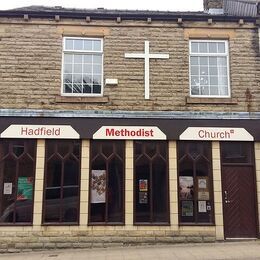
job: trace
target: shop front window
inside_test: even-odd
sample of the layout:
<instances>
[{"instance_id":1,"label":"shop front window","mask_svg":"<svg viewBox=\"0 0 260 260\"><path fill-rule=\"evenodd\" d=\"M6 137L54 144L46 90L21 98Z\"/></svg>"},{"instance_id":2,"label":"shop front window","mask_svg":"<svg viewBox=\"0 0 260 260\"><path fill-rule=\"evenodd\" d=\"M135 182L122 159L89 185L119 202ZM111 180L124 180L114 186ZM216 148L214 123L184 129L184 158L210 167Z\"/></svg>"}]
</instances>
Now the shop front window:
<instances>
[{"instance_id":1,"label":"shop front window","mask_svg":"<svg viewBox=\"0 0 260 260\"><path fill-rule=\"evenodd\" d=\"M169 224L169 206L168 183L168 155L167 151L168 149L167 142L161 141L136 141L134 144L134 150L135 178L134 183L135 201L134 220L135 224Z\"/></svg>"},{"instance_id":2,"label":"shop front window","mask_svg":"<svg viewBox=\"0 0 260 260\"><path fill-rule=\"evenodd\" d=\"M112 225L124 223L124 163L125 157L124 152L125 146L123 141L91 141L91 156L90 163L91 167L90 174L90 202L89 207L90 211L89 218L89 223L92 224Z\"/></svg>"},{"instance_id":3,"label":"shop front window","mask_svg":"<svg viewBox=\"0 0 260 260\"><path fill-rule=\"evenodd\" d=\"M1 140L0 143L0 224L32 224L33 208L34 182L35 172L36 142L33 140Z\"/></svg>"},{"instance_id":4,"label":"shop front window","mask_svg":"<svg viewBox=\"0 0 260 260\"><path fill-rule=\"evenodd\" d=\"M43 223L68 223L77 224L79 220L79 194L80 172L80 155L81 147L79 141L67 140L47 140L46 145L45 180L44 198L43 209Z\"/></svg>"},{"instance_id":5,"label":"shop front window","mask_svg":"<svg viewBox=\"0 0 260 260\"><path fill-rule=\"evenodd\" d=\"M211 152L211 146L209 142L182 142L184 141L178 143L178 167L179 189L179 221L181 225L187 223L194 224L209 223L214 224L213 196L212 181Z\"/></svg>"}]
</instances>

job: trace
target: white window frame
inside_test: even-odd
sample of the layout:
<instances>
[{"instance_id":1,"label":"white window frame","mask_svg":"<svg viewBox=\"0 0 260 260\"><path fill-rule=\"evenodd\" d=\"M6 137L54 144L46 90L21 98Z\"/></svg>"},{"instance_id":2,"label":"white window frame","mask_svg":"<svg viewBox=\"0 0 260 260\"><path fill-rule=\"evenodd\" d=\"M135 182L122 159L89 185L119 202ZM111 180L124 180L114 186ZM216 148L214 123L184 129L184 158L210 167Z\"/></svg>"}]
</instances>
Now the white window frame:
<instances>
[{"instance_id":1,"label":"white window frame","mask_svg":"<svg viewBox=\"0 0 260 260\"><path fill-rule=\"evenodd\" d=\"M205 98L229 98L231 97L230 78L230 71L229 52L229 44L228 40L206 40L190 39L189 42L189 79L190 97ZM192 94L191 69L191 58L192 56L203 57L226 57L227 61L227 77L228 95L196 95ZM220 43L224 43L225 45L225 53L192 53L191 50L191 44L195 42L201 42Z\"/></svg>"},{"instance_id":2,"label":"white window frame","mask_svg":"<svg viewBox=\"0 0 260 260\"><path fill-rule=\"evenodd\" d=\"M103 58L104 54L103 49L103 38L79 37L68 37L64 36L63 38L62 51L62 59L61 78L61 96L78 97L99 97L103 96L104 86L104 67ZM68 53L75 54L97 54L95 53L101 54L101 60L102 64L101 73L101 93L65 93L64 90L63 82L64 74L64 54L70 54ZM67 39L84 40L100 40L101 44L101 50L99 51L76 50L66 50L65 47L65 43Z\"/></svg>"}]
</instances>

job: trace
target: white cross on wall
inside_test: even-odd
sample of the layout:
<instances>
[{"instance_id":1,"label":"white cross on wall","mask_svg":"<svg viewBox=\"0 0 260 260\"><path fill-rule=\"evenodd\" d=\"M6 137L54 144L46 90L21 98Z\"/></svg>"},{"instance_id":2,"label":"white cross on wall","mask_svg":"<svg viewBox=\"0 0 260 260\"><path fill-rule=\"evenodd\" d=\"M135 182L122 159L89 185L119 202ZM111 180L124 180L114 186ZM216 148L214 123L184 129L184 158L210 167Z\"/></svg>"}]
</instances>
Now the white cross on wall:
<instances>
[{"instance_id":1,"label":"white cross on wall","mask_svg":"<svg viewBox=\"0 0 260 260\"><path fill-rule=\"evenodd\" d=\"M149 47L149 41L145 41L145 49L144 53L125 53L125 58L143 58L145 61L145 99L149 99L149 79L150 75L149 70L149 65L150 59L169 59L169 54L150 54Z\"/></svg>"}]
</instances>

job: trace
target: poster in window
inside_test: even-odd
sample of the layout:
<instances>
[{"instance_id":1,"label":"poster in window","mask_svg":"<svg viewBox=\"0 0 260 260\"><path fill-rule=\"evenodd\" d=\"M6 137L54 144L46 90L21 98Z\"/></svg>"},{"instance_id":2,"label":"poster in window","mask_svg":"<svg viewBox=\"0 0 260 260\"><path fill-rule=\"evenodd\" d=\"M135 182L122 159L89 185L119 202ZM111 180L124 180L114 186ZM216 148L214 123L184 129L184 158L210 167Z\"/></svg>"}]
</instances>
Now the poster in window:
<instances>
[{"instance_id":1,"label":"poster in window","mask_svg":"<svg viewBox=\"0 0 260 260\"><path fill-rule=\"evenodd\" d=\"M199 191L198 194L198 200L209 200L210 199L209 196L209 192L207 191Z\"/></svg>"},{"instance_id":2,"label":"poster in window","mask_svg":"<svg viewBox=\"0 0 260 260\"><path fill-rule=\"evenodd\" d=\"M144 191L148 191L148 180L146 179L140 179L139 182L139 190L140 192Z\"/></svg>"},{"instance_id":3,"label":"poster in window","mask_svg":"<svg viewBox=\"0 0 260 260\"><path fill-rule=\"evenodd\" d=\"M31 177L18 177L18 185L17 200L32 200L33 194L33 178Z\"/></svg>"},{"instance_id":4,"label":"poster in window","mask_svg":"<svg viewBox=\"0 0 260 260\"><path fill-rule=\"evenodd\" d=\"M91 203L105 203L106 201L106 171L104 170L92 170L91 173Z\"/></svg>"},{"instance_id":5,"label":"poster in window","mask_svg":"<svg viewBox=\"0 0 260 260\"><path fill-rule=\"evenodd\" d=\"M208 190L208 177L197 177L198 189L199 190Z\"/></svg>"},{"instance_id":6,"label":"poster in window","mask_svg":"<svg viewBox=\"0 0 260 260\"><path fill-rule=\"evenodd\" d=\"M185 217L192 217L193 215L193 201L182 201L181 204L182 209L181 207L182 216Z\"/></svg>"},{"instance_id":7,"label":"poster in window","mask_svg":"<svg viewBox=\"0 0 260 260\"><path fill-rule=\"evenodd\" d=\"M3 194L6 195L11 195L12 193L12 183L4 183L4 189Z\"/></svg>"},{"instance_id":8,"label":"poster in window","mask_svg":"<svg viewBox=\"0 0 260 260\"><path fill-rule=\"evenodd\" d=\"M206 201L198 201L198 212L201 213L206 213L207 211Z\"/></svg>"},{"instance_id":9,"label":"poster in window","mask_svg":"<svg viewBox=\"0 0 260 260\"><path fill-rule=\"evenodd\" d=\"M193 189L194 188L193 177L187 176L180 176L179 179L180 198L181 199L193 199L194 192Z\"/></svg>"},{"instance_id":10,"label":"poster in window","mask_svg":"<svg viewBox=\"0 0 260 260\"><path fill-rule=\"evenodd\" d=\"M147 204L148 202L148 196L147 192L139 192L139 204Z\"/></svg>"}]
</instances>

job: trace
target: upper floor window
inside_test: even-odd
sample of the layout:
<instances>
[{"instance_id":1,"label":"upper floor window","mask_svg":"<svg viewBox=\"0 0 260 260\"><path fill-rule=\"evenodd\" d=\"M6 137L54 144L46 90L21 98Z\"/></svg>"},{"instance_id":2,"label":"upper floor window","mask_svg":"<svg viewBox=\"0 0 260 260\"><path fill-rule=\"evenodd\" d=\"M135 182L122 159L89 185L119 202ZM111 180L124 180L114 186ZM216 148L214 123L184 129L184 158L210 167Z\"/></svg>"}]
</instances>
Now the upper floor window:
<instances>
[{"instance_id":1,"label":"upper floor window","mask_svg":"<svg viewBox=\"0 0 260 260\"><path fill-rule=\"evenodd\" d=\"M103 94L103 40L96 38L85 38L65 37L63 40L63 64L62 87L62 94L70 96L99 96Z\"/></svg>"},{"instance_id":2,"label":"upper floor window","mask_svg":"<svg viewBox=\"0 0 260 260\"><path fill-rule=\"evenodd\" d=\"M190 95L200 97L230 97L229 76L229 62L228 45L228 41L220 40L191 40L190 43Z\"/></svg>"}]
</instances>

